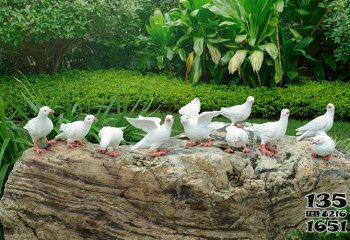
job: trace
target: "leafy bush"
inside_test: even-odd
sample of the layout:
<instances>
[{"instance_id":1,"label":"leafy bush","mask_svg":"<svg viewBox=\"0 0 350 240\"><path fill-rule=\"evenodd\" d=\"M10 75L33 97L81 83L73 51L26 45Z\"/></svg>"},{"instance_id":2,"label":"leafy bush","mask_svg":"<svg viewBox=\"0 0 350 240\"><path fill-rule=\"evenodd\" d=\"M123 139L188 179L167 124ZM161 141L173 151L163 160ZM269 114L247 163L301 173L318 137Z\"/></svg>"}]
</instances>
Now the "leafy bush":
<instances>
[{"instance_id":1,"label":"leafy bush","mask_svg":"<svg viewBox=\"0 0 350 240\"><path fill-rule=\"evenodd\" d=\"M195 97L200 97L202 104L202 110L217 110L224 106L230 106L244 102L249 95L253 95L256 99L251 117L266 118L278 116L281 109L286 107L291 110L293 118L298 119L310 118L324 113L326 104L330 102L334 103L336 107L336 116L340 119L350 119L350 83L324 82L306 82L300 85L290 85L285 88L276 88L272 89L264 88L251 89L245 86L230 87L212 84L199 84L198 86L186 85L179 79L163 75L148 74L144 75L134 71L120 70L101 70L92 72L75 70L64 72L54 76L44 75L30 76L28 80L36 93L36 97L41 103L51 106L60 106L64 109L71 109L74 103L78 103L81 111L88 112L95 112L102 105L108 105L112 96L119 94L122 104L127 103L130 107L140 100L140 104L145 105L152 100L151 108L154 109L160 106L162 110L175 112ZM28 108L28 103L24 102L21 93L23 89L22 85L11 77L1 77L0 84L0 96L6 103L7 116L14 113L17 106L25 112L33 112Z\"/></svg>"},{"instance_id":2,"label":"leafy bush","mask_svg":"<svg viewBox=\"0 0 350 240\"><path fill-rule=\"evenodd\" d=\"M325 35L335 44L335 48L333 53L336 60L345 63L349 62L350 56L350 2L346 0L341 0L337 1L331 1L335 9L328 15L323 24L323 28L325 29Z\"/></svg>"},{"instance_id":3,"label":"leafy bush","mask_svg":"<svg viewBox=\"0 0 350 240\"><path fill-rule=\"evenodd\" d=\"M44 73L55 73L61 67L61 63L68 54L77 49L83 44L89 42L102 43L111 47L118 47L120 49L138 36L140 31L140 20L137 13L139 9L139 1L125 0L127 1L97 1L91 0L69 1L40 0L36 1L11 1L1 1L0 6L0 44L4 51L1 51L7 60L15 65L19 69ZM75 61L81 60L76 57Z\"/></svg>"}]
</instances>

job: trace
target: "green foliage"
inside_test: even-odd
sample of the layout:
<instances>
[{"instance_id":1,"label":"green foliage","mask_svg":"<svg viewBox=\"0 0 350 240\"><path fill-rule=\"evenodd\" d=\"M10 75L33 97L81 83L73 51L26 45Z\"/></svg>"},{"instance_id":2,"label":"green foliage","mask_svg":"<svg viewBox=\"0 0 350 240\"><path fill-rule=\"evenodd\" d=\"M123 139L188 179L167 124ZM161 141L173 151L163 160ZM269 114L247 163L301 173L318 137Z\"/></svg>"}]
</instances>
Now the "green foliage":
<instances>
[{"instance_id":1,"label":"green foliage","mask_svg":"<svg viewBox=\"0 0 350 240\"><path fill-rule=\"evenodd\" d=\"M325 29L325 35L334 43L335 47L333 54L336 60L344 63L348 63L350 58L350 2L347 0L339 0L337 1L331 1L331 3L334 8L334 10L328 15L323 24L323 28Z\"/></svg>"},{"instance_id":2,"label":"green foliage","mask_svg":"<svg viewBox=\"0 0 350 240\"><path fill-rule=\"evenodd\" d=\"M163 14L158 9L150 19L150 26L146 27L151 37L144 39L155 46L147 50L145 54L151 54L158 49L162 49L157 58L158 67L171 66L176 69L180 62L187 67L179 67L178 72L185 73L185 81L189 80L196 85L200 80L205 81L213 80L218 83L228 83L232 85L243 83L251 87L260 86L267 86L272 87L278 84L282 85L303 78L304 62L308 62L309 68L314 70L316 79L324 80L324 70L318 59L312 57L307 50L314 39L312 36L317 28L324 14L323 9L317 5L319 0L305 1L288 1L286 7L283 0L264 1L252 0L184 0L179 2L179 7ZM334 61L324 52L325 62L334 68ZM164 15L167 20L165 24L154 24L156 19ZM160 36L171 41L160 41ZM305 13L312 14L311 18L307 17ZM180 57L174 57L177 53Z\"/></svg>"},{"instance_id":3,"label":"green foliage","mask_svg":"<svg viewBox=\"0 0 350 240\"><path fill-rule=\"evenodd\" d=\"M253 117L262 118L268 118L278 116L281 109L287 107L291 110L293 118L302 119L314 117L324 113L326 104L330 102L334 103L336 107L336 115L338 119L350 119L350 98L349 94L350 88L350 83L311 82L307 81L300 85L290 85L285 88L277 88L273 89L263 88L251 89L245 86L230 87L211 84L185 85L180 79L172 78L166 75L159 75L151 74L143 75L137 72L122 70L102 70L93 72L85 71L66 71L55 76L43 75L32 76L27 79L37 94L37 99L44 105L59 106L65 109L71 109L74 103L78 103L81 112L96 112L101 105L108 105L112 96L119 94L122 103L126 102L130 105L135 105L140 99L140 104L145 105L152 99L151 109L156 109L159 105L162 110L170 110L175 112L195 97L200 97L202 104L202 110L217 110L224 106L230 106L244 102L249 95L253 95L256 99L253 110ZM22 85L11 77L2 77L0 81L0 91L1 97L6 103L6 110L9 114L13 114L17 105L25 112L33 112L23 100L21 94L23 90Z\"/></svg>"},{"instance_id":4,"label":"green foliage","mask_svg":"<svg viewBox=\"0 0 350 240\"><path fill-rule=\"evenodd\" d=\"M30 2L9 0L0 2L0 43L3 49L3 54L7 60L13 63L19 68L27 70L33 70L37 72L54 73L60 68L62 62L67 54L77 49L86 42L93 42L106 44L110 46L118 46L121 48L126 45L139 34L139 19L137 13L139 9L139 2L130 0L124 1L96 1L92 0L64 1L42 0Z\"/></svg>"}]
</instances>

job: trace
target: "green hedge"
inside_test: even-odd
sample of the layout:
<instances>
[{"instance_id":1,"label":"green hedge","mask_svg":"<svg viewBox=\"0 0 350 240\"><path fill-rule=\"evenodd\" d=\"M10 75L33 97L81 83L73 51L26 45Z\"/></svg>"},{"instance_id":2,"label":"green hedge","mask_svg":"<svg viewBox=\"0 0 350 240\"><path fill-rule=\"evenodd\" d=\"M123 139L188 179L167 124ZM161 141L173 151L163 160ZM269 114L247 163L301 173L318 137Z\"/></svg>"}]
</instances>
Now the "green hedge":
<instances>
[{"instance_id":1,"label":"green hedge","mask_svg":"<svg viewBox=\"0 0 350 240\"><path fill-rule=\"evenodd\" d=\"M29 76L26 81L24 77L20 78L28 87L28 81L36 93L36 98L42 103L54 107L59 105L70 109L76 101L84 111L92 111L100 105L105 105L113 95L119 94L123 100L131 105L141 98L144 103L153 99L153 107L168 111L175 111L195 97L199 97L202 103L202 110L217 110L224 106L230 106L244 102L248 95L253 95L256 100L253 109L252 116L259 118L277 117L282 108L290 108L293 118L300 119L310 118L324 113L326 104L330 102L334 103L336 107L336 115L338 119L350 119L350 83L325 82L319 83L309 81L301 85L295 85L284 88L269 89L265 88L258 88L252 89L243 86L232 87L210 84L201 84L196 86L186 85L181 80L163 75L148 74L144 75L135 71L119 70L83 71L64 71L56 76L45 75L35 76ZM26 111L30 111L28 103L21 97L24 87L12 77L2 76L0 80L0 88L1 96L6 103L6 111L10 113L14 112L13 103Z\"/></svg>"}]
</instances>

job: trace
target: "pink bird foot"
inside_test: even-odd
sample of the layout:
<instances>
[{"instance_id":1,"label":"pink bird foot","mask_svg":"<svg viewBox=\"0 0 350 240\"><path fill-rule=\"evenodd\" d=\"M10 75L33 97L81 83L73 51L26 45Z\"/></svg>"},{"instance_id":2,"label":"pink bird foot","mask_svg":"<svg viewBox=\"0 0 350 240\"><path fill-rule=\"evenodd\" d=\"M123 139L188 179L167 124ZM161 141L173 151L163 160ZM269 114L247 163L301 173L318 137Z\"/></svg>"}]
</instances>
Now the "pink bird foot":
<instances>
[{"instance_id":1,"label":"pink bird foot","mask_svg":"<svg viewBox=\"0 0 350 240\"><path fill-rule=\"evenodd\" d=\"M166 149L166 151L158 149L157 150L148 154L148 155L153 157L162 156L168 153L169 152L168 150L170 149Z\"/></svg>"},{"instance_id":2,"label":"pink bird foot","mask_svg":"<svg viewBox=\"0 0 350 240\"><path fill-rule=\"evenodd\" d=\"M242 125L238 125L236 122L235 127L239 128L244 129L244 126Z\"/></svg>"},{"instance_id":3,"label":"pink bird foot","mask_svg":"<svg viewBox=\"0 0 350 240\"><path fill-rule=\"evenodd\" d=\"M96 152L104 154L108 151L104 149L96 149Z\"/></svg>"},{"instance_id":4,"label":"pink bird foot","mask_svg":"<svg viewBox=\"0 0 350 240\"><path fill-rule=\"evenodd\" d=\"M208 138L207 142L202 146L206 147L212 147L213 145L211 138Z\"/></svg>"},{"instance_id":5,"label":"pink bird foot","mask_svg":"<svg viewBox=\"0 0 350 240\"><path fill-rule=\"evenodd\" d=\"M234 150L230 147L225 150L226 153L230 153L230 154L234 153Z\"/></svg>"},{"instance_id":6,"label":"pink bird foot","mask_svg":"<svg viewBox=\"0 0 350 240\"><path fill-rule=\"evenodd\" d=\"M79 146L73 143L67 142L66 144L67 148L73 148Z\"/></svg>"},{"instance_id":7,"label":"pink bird foot","mask_svg":"<svg viewBox=\"0 0 350 240\"><path fill-rule=\"evenodd\" d=\"M278 153L277 149L269 146L267 145L266 144L266 149L271 152L273 153L274 156L277 152Z\"/></svg>"},{"instance_id":8,"label":"pink bird foot","mask_svg":"<svg viewBox=\"0 0 350 240\"><path fill-rule=\"evenodd\" d=\"M195 142L190 142L185 145L188 147L194 147L200 145L200 142L198 141L193 141Z\"/></svg>"},{"instance_id":9,"label":"pink bird foot","mask_svg":"<svg viewBox=\"0 0 350 240\"><path fill-rule=\"evenodd\" d=\"M243 153L250 153L251 151L249 148L245 147L243 149Z\"/></svg>"},{"instance_id":10,"label":"pink bird foot","mask_svg":"<svg viewBox=\"0 0 350 240\"><path fill-rule=\"evenodd\" d=\"M115 150L114 150L110 152L105 152L105 155L107 155L112 157L116 157L120 154Z\"/></svg>"},{"instance_id":11,"label":"pink bird foot","mask_svg":"<svg viewBox=\"0 0 350 240\"><path fill-rule=\"evenodd\" d=\"M267 149L265 144L261 144L258 149L265 155L267 155L271 157L274 155L273 152L272 152Z\"/></svg>"},{"instance_id":12,"label":"pink bird foot","mask_svg":"<svg viewBox=\"0 0 350 240\"><path fill-rule=\"evenodd\" d=\"M35 143L33 143L34 147L34 151L38 153L36 154L40 154L46 152L48 151L45 149L43 149L39 148L37 144Z\"/></svg>"},{"instance_id":13,"label":"pink bird foot","mask_svg":"<svg viewBox=\"0 0 350 240\"><path fill-rule=\"evenodd\" d=\"M52 140L47 142L49 143L48 144L51 146L58 144L58 141Z\"/></svg>"},{"instance_id":14,"label":"pink bird foot","mask_svg":"<svg viewBox=\"0 0 350 240\"><path fill-rule=\"evenodd\" d=\"M311 157L316 158L319 156L315 153L313 153L312 152Z\"/></svg>"},{"instance_id":15,"label":"pink bird foot","mask_svg":"<svg viewBox=\"0 0 350 240\"><path fill-rule=\"evenodd\" d=\"M331 156L329 154L328 156L324 156L323 159L325 161L330 161L331 160Z\"/></svg>"},{"instance_id":16,"label":"pink bird foot","mask_svg":"<svg viewBox=\"0 0 350 240\"><path fill-rule=\"evenodd\" d=\"M78 147L79 146L83 146L87 143L80 141L76 141Z\"/></svg>"},{"instance_id":17,"label":"pink bird foot","mask_svg":"<svg viewBox=\"0 0 350 240\"><path fill-rule=\"evenodd\" d=\"M47 152L47 150L45 149L41 149L37 147L35 147L34 150L36 152L39 154Z\"/></svg>"}]
</instances>

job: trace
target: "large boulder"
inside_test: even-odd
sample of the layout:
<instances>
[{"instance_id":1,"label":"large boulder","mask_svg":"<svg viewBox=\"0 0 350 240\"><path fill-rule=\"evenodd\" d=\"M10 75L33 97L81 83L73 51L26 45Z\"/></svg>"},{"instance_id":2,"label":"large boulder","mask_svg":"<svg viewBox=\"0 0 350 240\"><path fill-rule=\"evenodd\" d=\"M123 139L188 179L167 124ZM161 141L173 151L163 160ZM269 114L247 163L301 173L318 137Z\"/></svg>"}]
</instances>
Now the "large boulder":
<instances>
[{"instance_id":1,"label":"large boulder","mask_svg":"<svg viewBox=\"0 0 350 240\"><path fill-rule=\"evenodd\" d=\"M234 154L228 154L222 151L225 144L220 134L215 139L215 147L209 148L198 147L190 149L185 147L186 140L179 138L173 139L170 144L174 151L163 157L149 157L144 150L132 153L126 145L120 148L121 155L115 159L95 152L97 145L89 144L83 147L68 150L62 142L40 156L31 149L27 150L16 164L6 186L5 194L0 203L0 219L3 225L6 239L199 239L285 239L286 235L296 227L305 228L305 195L311 192L343 192L350 196L350 163L343 153L336 152L329 162L311 158L310 142L296 142L294 138L288 137L278 143L279 153L273 158L259 155L254 147L251 154L243 154L238 151Z\"/></svg>"}]
</instances>

